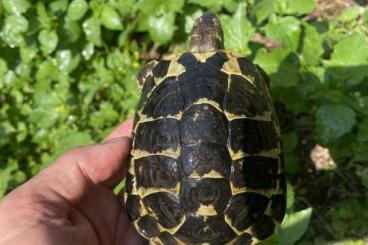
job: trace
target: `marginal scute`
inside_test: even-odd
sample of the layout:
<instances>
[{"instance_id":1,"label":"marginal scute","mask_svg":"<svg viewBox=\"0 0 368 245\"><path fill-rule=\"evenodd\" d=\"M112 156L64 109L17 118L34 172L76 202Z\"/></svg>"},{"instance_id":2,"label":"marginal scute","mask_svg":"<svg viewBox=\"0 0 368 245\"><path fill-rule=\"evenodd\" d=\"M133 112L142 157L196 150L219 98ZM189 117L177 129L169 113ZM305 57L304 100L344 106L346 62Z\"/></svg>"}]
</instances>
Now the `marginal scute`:
<instances>
[{"instance_id":1,"label":"marginal scute","mask_svg":"<svg viewBox=\"0 0 368 245\"><path fill-rule=\"evenodd\" d=\"M181 223L182 218L183 220L184 213L180 206L179 201L175 195L168 193L162 193L158 192L147 196L143 198L143 202L146 208L155 214L155 217L162 227L169 229L174 227Z\"/></svg>"},{"instance_id":2,"label":"marginal scute","mask_svg":"<svg viewBox=\"0 0 368 245\"><path fill-rule=\"evenodd\" d=\"M243 234L238 237L233 245L251 245L253 240L251 235L247 233L245 233Z\"/></svg>"},{"instance_id":3,"label":"marginal scute","mask_svg":"<svg viewBox=\"0 0 368 245\"><path fill-rule=\"evenodd\" d=\"M162 60L153 68L152 72L154 76L155 77L160 78L166 76L171 61L169 60Z\"/></svg>"},{"instance_id":4,"label":"marginal scute","mask_svg":"<svg viewBox=\"0 0 368 245\"><path fill-rule=\"evenodd\" d=\"M271 216L266 215L262 215L256 219L255 222L256 223L252 226L251 231L252 235L256 237L257 239L262 240L266 239L267 238L274 233L275 225L275 224Z\"/></svg>"},{"instance_id":5,"label":"marginal scute","mask_svg":"<svg viewBox=\"0 0 368 245\"><path fill-rule=\"evenodd\" d=\"M130 195L128 194L126 203L126 207L128 211L129 218L133 221L137 220L140 216L140 208L141 210L140 197L137 195Z\"/></svg>"},{"instance_id":6,"label":"marginal scute","mask_svg":"<svg viewBox=\"0 0 368 245\"><path fill-rule=\"evenodd\" d=\"M180 193L180 197L182 208L188 213L195 214L198 210L200 208L201 204L207 206L212 205L218 214L223 213L230 198L231 193L229 183L226 179L205 178L199 179L188 178L184 178L181 183Z\"/></svg>"},{"instance_id":7,"label":"marginal scute","mask_svg":"<svg viewBox=\"0 0 368 245\"><path fill-rule=\"evenodd\" d=\"M170 149L176 150L179 146L179 122L174 119L159 119L159 120L148 122L138 124L135 137L134 144L133 148L153 153L158 152L165 150Z\"/></svg>"},{"instance_id":8,"label":"marginal scute","mask_svg":"<svg viewBox=\"0 0 368 245\"><path fill-rule=\"evenodd\" d=\"M236 228L239 231L244 231L256 222L257 219L263 215L269 203L269 199L267 197L257 193L248 192L244 193L238 194L232 197L230 202L225 211L225 214L230 221L232 226Z\"/></svg>"},{"instance_id":9,"label":"marginal scute","mask_svg":"<svg viewBox=\"0 0 368 245\"><path fill-rule=\"evenodd\" d=\"M142 217L137 221L137 225L140 233L149 238L159 235L160 231L157 222L152 216L146 215Z\"/></svg>"},{"instance_id":10,"label":"marginal scute","mask_svg":"<svg viewBox=\"0 0 368 245\"><path fill-rule=\"evenodd\" d=\"M178 231L175 235L186 244L199 244L208 243L212 245L220 245L225 244L235 238L235 234L227 224L226 224L221 216L199 217L189 216L186 221Z\"/></svg>"},{"instance_id":11,"label":"marginal scute","mask_svg":"<svg viewBox=\"0 0 368 245\"><path fill-rule=\"evenodd\" d=\"M220 112L212 106L208 104L199 104L192 106L184 112L180 125L180 129L181 143L186 144L201 143L201 142L221 144L226 145L228 133L227 130L227 120L225 116Z\"/></svg>"},{"instance_id":12,"label":"marginal scute","mask_svg":"<svg viewBox=\"0 0 368 245\"><path fill-rule=\"evenodd\" d=\"M142 91L141 97L138 105L137 110L141 110L146 103L148 97L154 88L155 86L155 80L153 76L151 75L146 78L146 79L143 86Z\"/></svg>"},{"instance_id":13,"label":"marginal scute","mask_svg":"<svg viewBox=\"0 0 368 245\"><path fill-rule=\"evenodd\" d=\"M174 237L173 235L172 235L168 232L162 232L158 237L163 244L166 245L178 245L178 243Z\"/></svg>"},{"instance_id":14,"label":"marginal scute","mask_svg":"<svg viewBox=\"0 0 368 245\"><path fill-rule=\"evenodd\" d=\"M143 187L146 188L161 188L174 189L176 186L178 181L180 181L180 175L177 160L169 157L163 156L152 156L150 157L146 157L135 159L135 172L136 176L137 188Z\"/></svg>"},{"instance_id":15,"label":"marginal scute","mask_svg":"<svg viewBox=\"0 0 368 245\"><path fill-rule=\"evenodd\" d=\"M271 198L271 214L274 219L280 223L282 222L284 215L286 211L286 195L284 194L280 194L278 195L273 195Z\"/></svg>"}]
</instances>

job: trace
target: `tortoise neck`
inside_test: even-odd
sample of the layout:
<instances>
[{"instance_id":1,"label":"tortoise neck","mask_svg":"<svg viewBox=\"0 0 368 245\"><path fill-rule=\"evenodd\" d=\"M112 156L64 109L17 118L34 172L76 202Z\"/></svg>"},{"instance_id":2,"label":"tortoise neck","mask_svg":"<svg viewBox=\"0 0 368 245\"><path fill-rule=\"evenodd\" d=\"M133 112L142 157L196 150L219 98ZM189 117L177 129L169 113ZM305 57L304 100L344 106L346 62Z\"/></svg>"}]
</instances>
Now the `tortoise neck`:
<instances>
[{"instance_id":1,"label":"tortoise neck","mask_svg":"<svg viewBox=\"0 0 368 245\"><path fill-rule=\"evenodd\" d=\"M204 14L195 21L191 34L190 43L190 52L209 52L224 48L223 41L223 33L220 21L214 13L210 12L207 12Z\"/></svg>"}]
</instances>

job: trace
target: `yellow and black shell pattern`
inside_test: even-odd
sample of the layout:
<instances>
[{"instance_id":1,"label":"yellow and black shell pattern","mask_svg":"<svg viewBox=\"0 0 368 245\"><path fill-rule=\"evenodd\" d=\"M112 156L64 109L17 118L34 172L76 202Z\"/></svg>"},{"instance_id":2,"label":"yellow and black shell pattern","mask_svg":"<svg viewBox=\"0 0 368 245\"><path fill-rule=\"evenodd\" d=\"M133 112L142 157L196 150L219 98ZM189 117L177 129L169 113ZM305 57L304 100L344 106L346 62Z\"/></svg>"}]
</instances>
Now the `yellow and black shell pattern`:
<instances>
[{"instance_id":1,"label":"yellow and black shell pattern","mask_svg":"<svg viewBox=\"0 0 368 245\"><path fill-rule=\"evenodd\" d=\"M286 189L283 171L283 161L278 123L268 89L268 76L248 59L236 53L224 50L211 52L187 52L176 56L171 59L149 64L145 74L141 97L134 123L134 137L130 165L127 177L125 201L129 217L140 234L151 244L175 245L180 244L202 244L213 245L228 244L241 245L254 244L271 236L281 223L285 212L285 193Z\"/></svg>"}]
</instances>

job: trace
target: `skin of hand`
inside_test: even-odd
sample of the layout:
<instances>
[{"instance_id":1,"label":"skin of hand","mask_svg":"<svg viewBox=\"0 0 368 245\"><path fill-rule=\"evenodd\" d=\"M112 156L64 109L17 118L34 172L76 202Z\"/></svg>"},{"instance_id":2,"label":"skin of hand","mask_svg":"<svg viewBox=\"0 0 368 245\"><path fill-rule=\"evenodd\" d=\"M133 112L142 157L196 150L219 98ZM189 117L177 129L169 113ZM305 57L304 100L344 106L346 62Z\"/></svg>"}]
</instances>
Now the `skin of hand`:
<instances>
[{"instance_id":1,"label":"skin of hand","mask_svg":"<svg viewBox=\"0 0 368 245\"><path fill-rule=\"evenodd\" d=\"M52 164L27 182L14 190L0 201L0 245L9 245L57 245L61 244L96 245L134 245L143 243L129 221L122 203L121 199L114 195L113 188L122 180L126 173L131 142L132 120L127 120L109 135L102 143L88 146L71 149Z\"/></svg>"}]
</instances>

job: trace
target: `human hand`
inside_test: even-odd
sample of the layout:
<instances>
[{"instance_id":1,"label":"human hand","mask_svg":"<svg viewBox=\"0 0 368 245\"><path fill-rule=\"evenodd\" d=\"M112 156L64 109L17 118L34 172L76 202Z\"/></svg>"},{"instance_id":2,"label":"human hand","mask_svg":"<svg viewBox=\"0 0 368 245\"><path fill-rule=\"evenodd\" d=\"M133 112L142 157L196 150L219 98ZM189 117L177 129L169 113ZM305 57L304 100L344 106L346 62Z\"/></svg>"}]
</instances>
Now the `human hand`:
<instances>
[{"instance_id":1,"label":"human hand","mask_svg":"<svg viewBox=\"0 0 368 245\"><path fill-rule=\"evenodd\" d=\"M23 245L57 245L61 244L114 245L134 245L143 243L129 221L119 199L114 195L112 190L122 179L126 173L131 141L132 120L128 120L111 133L102 143L73 149L69 151L58 159L54 163L24 184L7 195L0 203L0 244Z\"/></svg>"}]
</instances>

